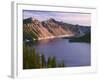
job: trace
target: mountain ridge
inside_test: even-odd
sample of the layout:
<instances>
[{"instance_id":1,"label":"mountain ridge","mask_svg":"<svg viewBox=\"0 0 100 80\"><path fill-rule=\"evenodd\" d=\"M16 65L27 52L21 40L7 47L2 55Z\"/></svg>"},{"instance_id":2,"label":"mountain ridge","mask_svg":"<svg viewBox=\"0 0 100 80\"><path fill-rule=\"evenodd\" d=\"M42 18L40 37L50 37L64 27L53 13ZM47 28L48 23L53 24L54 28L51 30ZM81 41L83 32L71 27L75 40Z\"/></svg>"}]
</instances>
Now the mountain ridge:
<instances>
[{"instance_id":1,"label":"mountain ridge","mask_svg":"<svg viewBox=\"0 0 100 80\"><path fill-rule=\"evenodd\" d=\"M90 26L88 30L86 26L75 25L62 22L58 21L54 20L56 19L51 18L47 20L43 21L40 21L34 18L30 17L31 18L24 19L23 22L23 31L25 34L24 33L24 41L25 39L29 39L30 38L26 38L30 36L33 40L37 38L38 39L49 38L49 37L53 38L55 35L56 37L62 35L67 35L64 37L70 37L82 35L86 33L86 29L88 32L90 28ZM26 37L25 38L26 35L28 36Z\"/></svg>"}]
</instances>

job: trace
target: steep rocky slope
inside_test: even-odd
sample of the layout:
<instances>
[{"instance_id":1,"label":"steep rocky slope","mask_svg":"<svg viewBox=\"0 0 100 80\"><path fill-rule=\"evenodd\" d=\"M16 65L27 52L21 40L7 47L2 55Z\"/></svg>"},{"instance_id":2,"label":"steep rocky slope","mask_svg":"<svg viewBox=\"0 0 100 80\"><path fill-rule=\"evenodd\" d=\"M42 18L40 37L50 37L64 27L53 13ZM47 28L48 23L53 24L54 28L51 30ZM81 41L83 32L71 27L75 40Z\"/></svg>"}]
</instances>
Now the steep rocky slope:
<instances>
[{"instance_id":1,"label":"steep rocky slope","mask_svg":"<svg viewBox=\"0 0 100 80\"><path fill-rule=\"evenodd\" d=\"M57 37L63 35L65 36L63 37L73 37L78 36L86 34L85 33L90 31L90 27L83 26L75 25L70 24L58 21L55 20L51 18L49 20L41 21L38 20L34 18L27 18L29 19L24 19L23 22L23 35L24 41L27 40L31 40L29 41L42 39L51 38L52 38L56 36Z\"/></svg>"}]
</instances>

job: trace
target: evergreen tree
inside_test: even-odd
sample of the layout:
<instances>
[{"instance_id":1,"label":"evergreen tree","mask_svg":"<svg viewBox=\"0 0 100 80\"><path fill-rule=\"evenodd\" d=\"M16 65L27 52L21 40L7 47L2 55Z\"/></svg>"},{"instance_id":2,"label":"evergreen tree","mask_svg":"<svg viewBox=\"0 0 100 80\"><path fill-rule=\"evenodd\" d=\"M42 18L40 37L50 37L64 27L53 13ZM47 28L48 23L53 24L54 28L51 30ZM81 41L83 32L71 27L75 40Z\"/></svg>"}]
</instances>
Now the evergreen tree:
<instances>
[{"instance_id":1,"label":"evergreen tree","mask_svg":"<svg viewBox=\"0 0 100 80\"><path fill-rule=\"evenodd\" d=\"M42 64L40 54L38 52L36 55L37 60L36 58L36 68L42 68Z\"/></svg>"},{"instance_id":2,"label":"evergreen tree","mask_svg":"<svg viewBox=\"0 0 100 80\"><path fill-rule=\"evenodd\" d=\"M54 55L52 58L52 68L56 67L56 57Z\"/></svg>"},{"instance_id":3,"label":"evergreen tree","mask_svg":"<svg viewBox=\"0 0 100 80\"><path fill-rule=\"evenodd\" d=\"M27 59L28 63L28 68L32 69L33 67L33 62L32 59L33 61L32 52L30 49L31 48L28 48L28 61Z\"/></svg>"},{"instance_id":4,"label":"evergreen tree","mask_svg":"<svg viewBox=\"0 0 100 80\"><path fill-rule=\"evenodd\" d=\"M24 44L23 45L23 67L24 69L28 69L30 65L28 64L30 64L29 61L29 47Z\"/></svg>"},{"instance_id":5,"label":"evergreen tree","mask_svg":"<svg viewBox=\"0 0 100 80\"><path fill-rule=\"evenodd\" d=\"M34 48L32 49L31 58L31 64L32 68L36 68L36 52Z\"/></svg>"},{"instance_id":6,"label":"evergreen tree","mask_svg":"<svg viewBox=\"0 0 100 80\"><path fill-rule=\"evenodd\" d=\"M42 68L45 68L46 66L46 62L44 54L41 55L41 56Z\"/></svg>"},{"instance_id":7,"label":"evergreen tree","mask_svg":"<svg viewBox=\"0 0 100 80\"><path fill-rule=\"evenodd\" d=\"M59 65L58 63L58 67L65 67L66 65L65 66L64 61L62 61Z\"/></svg>"},{"instance_id":8,"label":"evergreen tree","mask_svg":"<svg viewBox=\"0 0 100 80\"><path fill-rule=\"evenodd\" d=\"M52 67L52 60L50 55L48 58L47 65L47 67L50 68Z\"/></svg>"},{"instance_id":9,"label":"evergreen tree","mask_svg":"<svg viewBox=\"0 0 100 80\"><path fill-rule=\"evenodd\" d=\"M64 61L62 61L62 67L65 67Z\"/></svg>"}]
</instances>

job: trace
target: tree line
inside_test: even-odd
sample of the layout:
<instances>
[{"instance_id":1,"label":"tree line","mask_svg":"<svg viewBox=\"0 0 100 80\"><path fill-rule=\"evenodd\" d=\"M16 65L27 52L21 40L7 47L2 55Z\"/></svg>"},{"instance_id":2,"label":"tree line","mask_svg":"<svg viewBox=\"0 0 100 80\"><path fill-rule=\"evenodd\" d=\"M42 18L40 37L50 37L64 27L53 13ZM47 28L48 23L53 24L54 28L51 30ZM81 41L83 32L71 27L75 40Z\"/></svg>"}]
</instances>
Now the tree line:
<instances>
[{"instance_id":1,"label":"tree line","mask_svg":"<svg viewBox=\"0 0 100 80\"><path fill-rule=\"evenodd\" d=\"M42 54L35 52L37 51L33 48L30 48L30 47L24 44L23 47L23 69L32 69L45 68L54 68L59 67L63 67L67 66L63 63L65 62L63 61L59 64L58 64L55 56L49 56L47 60L46 59L44 54L42 52Z\"/></svg>"}]
</instances>

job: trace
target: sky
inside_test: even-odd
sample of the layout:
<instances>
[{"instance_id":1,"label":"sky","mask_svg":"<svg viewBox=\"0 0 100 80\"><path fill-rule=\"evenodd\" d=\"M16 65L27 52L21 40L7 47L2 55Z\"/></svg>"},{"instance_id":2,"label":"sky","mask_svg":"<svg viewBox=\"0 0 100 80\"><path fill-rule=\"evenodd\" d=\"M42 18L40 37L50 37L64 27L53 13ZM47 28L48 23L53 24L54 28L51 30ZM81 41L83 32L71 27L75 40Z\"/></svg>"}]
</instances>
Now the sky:
<instances>
[{"instance_id":1,"label":"sky","mask_svg":"<svg viewBox=\"0 0 100 80\"><path fill-rule=\"evenodd\" d=\"M90 26L91 24L91 14L87 13L78 13L72 12L74 13L70 12L60 12L46 11L41 11L27 10L23 10L23 19L25 19L31 17L35 18L41 21L47 20L51 18L54 18L55 20L64 22L72 24L77 24L86 26Z\"/></svg>"}]
</instances>

